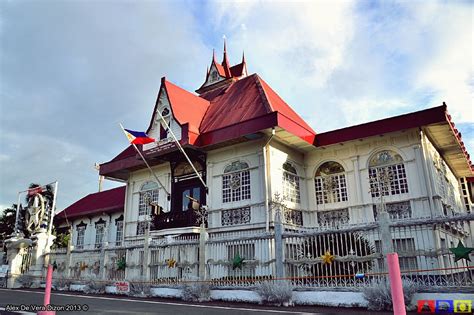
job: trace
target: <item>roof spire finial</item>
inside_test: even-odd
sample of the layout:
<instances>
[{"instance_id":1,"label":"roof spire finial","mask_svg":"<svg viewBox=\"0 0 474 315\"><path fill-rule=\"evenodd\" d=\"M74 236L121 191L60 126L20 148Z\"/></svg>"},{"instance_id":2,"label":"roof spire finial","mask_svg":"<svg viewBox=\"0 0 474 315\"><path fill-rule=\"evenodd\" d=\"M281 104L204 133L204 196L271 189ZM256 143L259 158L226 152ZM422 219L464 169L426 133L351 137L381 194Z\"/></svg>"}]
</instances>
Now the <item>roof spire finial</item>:
<instances>
[{"instance_id":1,"label":"roof spire finial","mask_svg":"<svg viewBox=\"0 0 474 315\"><path fill-rule=\"evenodd\" d=\"M242 57L242 63L243 63L247 62L245 60L245 54L243 50Z\"/></svg>"},{"instance_id":2,"label":"roof spire finial","mask_svg":"<svg viewBox=\"0 0 474 315\"><path fill-rule=\"evenodd\" d=\"M221 63L224 68L226 76L229 77L231 76L230 69L230 64L227 56L226 41L226 36L224 35L223 34L224 44L223 59L222 63Z\"/></svg>"}]
</instances>

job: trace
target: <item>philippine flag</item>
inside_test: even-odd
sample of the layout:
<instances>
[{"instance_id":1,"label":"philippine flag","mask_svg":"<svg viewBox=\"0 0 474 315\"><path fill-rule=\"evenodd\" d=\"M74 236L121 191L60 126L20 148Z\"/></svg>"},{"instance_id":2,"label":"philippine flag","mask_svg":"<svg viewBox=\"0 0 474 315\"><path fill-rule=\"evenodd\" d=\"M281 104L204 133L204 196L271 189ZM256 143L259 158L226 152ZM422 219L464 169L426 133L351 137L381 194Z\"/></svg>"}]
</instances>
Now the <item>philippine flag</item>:
<instances>
[{"instance_id":1,"label":"philippine flag","mask_svg":"<svg viewBox=\"0 0 474 315\"><path fill-rule=\"evenodd\" d=\"M148 136L145 132L133 131L128 129L124 129L126 135L130 143L135 144L145 144L150 143L155 141L156 140Z\"/></svg>"}]
</instances>

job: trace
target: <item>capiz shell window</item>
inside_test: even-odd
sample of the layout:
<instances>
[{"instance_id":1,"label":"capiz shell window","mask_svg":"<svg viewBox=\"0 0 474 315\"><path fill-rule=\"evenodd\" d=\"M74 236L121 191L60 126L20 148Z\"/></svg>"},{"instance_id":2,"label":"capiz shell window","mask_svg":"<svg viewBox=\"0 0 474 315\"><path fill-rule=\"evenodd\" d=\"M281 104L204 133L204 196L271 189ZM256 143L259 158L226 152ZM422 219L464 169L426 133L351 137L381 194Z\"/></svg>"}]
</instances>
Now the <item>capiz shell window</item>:
<instances>
[{"instance_id":1,"label":"capiz shell window","mask_svg":"<svg viewBox=\"0 0 474 315\"><path fill-rule=\"evenodd\" d=\"M151 213L152 206L149 204L158 202L158 196L159 192L158 188L158 184L152 181L149 181L142 185L141 190L140 188L139 203L139 216L145 215Z\"/></svg>"},{"instance_id":2,"label":"capiz shell window","mask_svg":"<svg viewBox=\"0 0 474 315\"><path fill-rule=\"evenodd\" d=\"M283 198L288 201L295 203L300 203L300 180L296 170L291 163L287 162L283 164Z\"/></svg>"},{"instance_id":3,"label":"capiz shell window","mask_svg":"<svg viewBox=\"0 0 474 315\"><path fill-rule=\"evenodd\" d=\"M229 165L224 169L224 173L222 181L222 197L224 203L243 200L247 200L251 198L250 187L250 173L248 164L244 162L236 161Z\"/></svg>"},{"instance_id":4,"label":"capiz shell window","mask_svg":"<svg viewBox=\"0 0 474 315\"><path fill-rule=\"evenodd\" d=\"M370 190L372 197L378 197L382 195L386 196L408 193L408 185L406 172L402 157L396 152L389 150L385 150L375 154L369 161L369 172Z\"/></svg>"},{"instance_id":5,"label":"capiz shell window","mask_svg":"<svg viewBox=\"0 0 474 315\"><path fill-rule=\"evenodd\" d=\"M345 175L345 171L341 164L333 161L329 161L322 164L317 170L315 176L315 181L316 203L319 204L323 204L347 201L348 199L346 180Z\"/></svg>"}]
</instances>

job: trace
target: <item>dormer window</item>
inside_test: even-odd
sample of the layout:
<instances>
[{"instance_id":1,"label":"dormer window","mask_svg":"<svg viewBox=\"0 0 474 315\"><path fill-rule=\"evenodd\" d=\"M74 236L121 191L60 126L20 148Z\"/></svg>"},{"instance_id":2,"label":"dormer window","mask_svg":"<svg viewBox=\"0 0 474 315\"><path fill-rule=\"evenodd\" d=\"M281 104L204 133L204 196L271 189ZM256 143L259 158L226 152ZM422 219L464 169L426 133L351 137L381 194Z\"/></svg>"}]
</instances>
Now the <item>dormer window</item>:
<instances>
[{"instance_id":1,"label":"dormer window","mask_svg":"<svg viewBox=\"0 0 474 315\"><path fill-rule=\"evenodd\" d=\"M218 73L215 71L214 70L211 74L211 81L213 82L218 80L219 78Z\"/></svg>"}]
</instances>

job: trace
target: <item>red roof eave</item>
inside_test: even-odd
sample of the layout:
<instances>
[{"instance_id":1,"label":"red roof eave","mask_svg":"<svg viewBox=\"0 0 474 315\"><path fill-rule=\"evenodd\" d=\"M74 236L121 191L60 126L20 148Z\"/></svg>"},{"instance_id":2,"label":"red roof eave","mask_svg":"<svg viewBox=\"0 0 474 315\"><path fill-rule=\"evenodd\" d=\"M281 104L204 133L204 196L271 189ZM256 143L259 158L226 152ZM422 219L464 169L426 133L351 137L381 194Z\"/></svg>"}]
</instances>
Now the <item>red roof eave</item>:
<instances>
[{"instance_id":1,"label":"red roof eave","mask_svg":"<svg viewBox=\"0 0 474 315\"><path fill-rule=\"evenodd\" d=\"M461 134L455 126L454 122L452 122L451 117L452 116L448 114L447 110L445 110L445 118L449 125L451 130L452 131L461 150L472 173L474 173L474 166L471 161L469 153L468 153L463 141L462 140Z\"/></svg>"},{"instance_id":2,"label":"red roof eave","mask_svg":"<svg viewBox=\"0 0 474 315\"><path fill-rule=\"evenodd\" d=\"M279 127L299 137L310 144L314 144L316 135L313 133L284 115L278 112L272 112L267 114L241 122L204 133L200 135L197 144L202 147L218 143L237 138L264 130L270 128Z\"/></svg>"},{"instance_id":3,"label":"red roof eave","mask_svg":"<svg viewBox=\"0 0 474 315\"><path fill-rule=\"evenodd\" d=\"M298 123L291 119L281 113L278 112L278 126L295 135L312 145L314 144L316 138L316 134L311 131L306 129L305 127L298 124Z\"/></svg>"},{"instance_id":4,"label":"red roof eave","mask_svg":"<svg viewBox=\"0 0 474 315\"><path fill-rule=\"evenodd\" d=\"M322 133L319 133L316 137L315 147L319 147L373 136L422 126L445 121L446 119L445 115L446 105L436 107L416 112L371 122Z\"/></svg>"},{"instance_id":5,"label":"red roof eave","mask_svg":"<svg viewBox=\"0 0 474 315\"><path fill-rule=\"evenodd\" d=\"M234 139L266 129L274 127L278 125L278 120L276 111L271 113L267 114L234 124L207 132L200 135L196 145L202 147L222 142L229 140Z\"/></svg>"},{"instance_id":6,"label":"red roof eave","mask_svg":"<svg viewBox=\"0 0 474 315\"><path fill-rule=\"evenodd\" d=\"M90 194L82 198L71 205L58 214L57 217L66 219L94 214L101 213L110 213L123 211L124 207L126 186L119 187L99 192Z\"/></svg>"}]
</instances>

